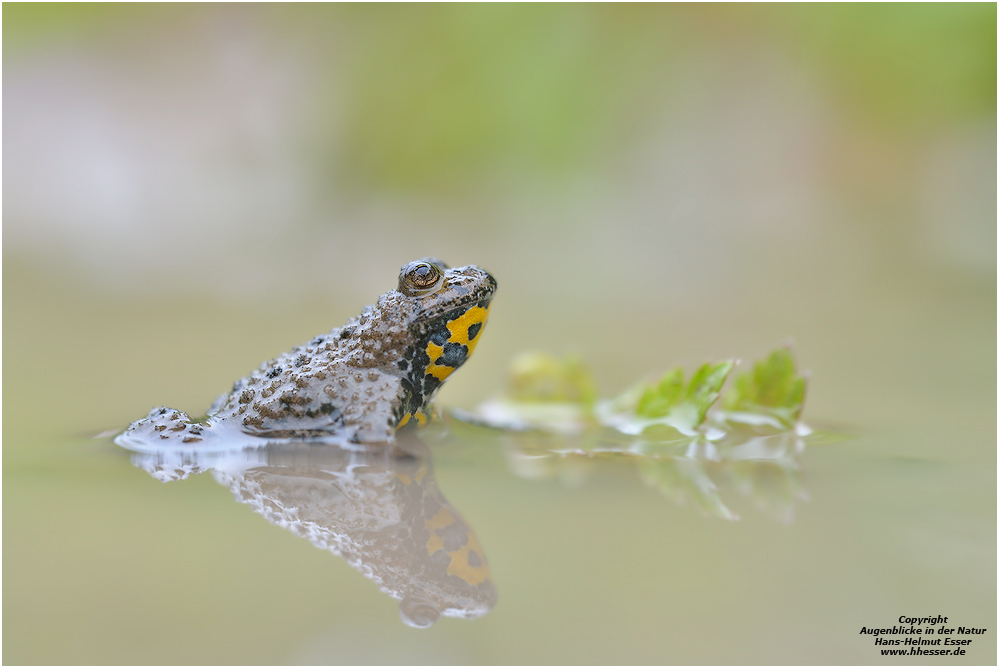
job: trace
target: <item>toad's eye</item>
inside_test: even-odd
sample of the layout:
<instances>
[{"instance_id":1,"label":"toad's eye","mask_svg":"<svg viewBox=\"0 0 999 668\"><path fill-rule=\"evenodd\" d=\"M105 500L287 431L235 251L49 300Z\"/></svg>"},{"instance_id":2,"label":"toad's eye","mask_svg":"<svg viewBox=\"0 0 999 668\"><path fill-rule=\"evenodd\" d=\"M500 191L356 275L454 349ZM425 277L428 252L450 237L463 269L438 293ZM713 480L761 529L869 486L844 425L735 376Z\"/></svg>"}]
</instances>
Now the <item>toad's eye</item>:
<instances>
[{"instance_id":1,"label":"toad's eye","mask_svg":"<svg viewBox=\"0 0 999 668\"><path fill-rule=\"evenodd\" d=\"M419 296L424 295L438 287L443 275L441 269L434 264L426 261L418 261L406 265L401 272L399 290L410 296Z\"/></svg>"},{"instance_id":2,"label":"toad's eye","mask_svg":"<svg viewBox=\"0 0 999 668\"><path fill-rule=\"evenodd\" d=\"M407 275L407 280L413 287L422 289L432 286L440 276L440 272L434 265L427 263L418 263L415 267L411 268Z\"/></svg>"}]
</instances>

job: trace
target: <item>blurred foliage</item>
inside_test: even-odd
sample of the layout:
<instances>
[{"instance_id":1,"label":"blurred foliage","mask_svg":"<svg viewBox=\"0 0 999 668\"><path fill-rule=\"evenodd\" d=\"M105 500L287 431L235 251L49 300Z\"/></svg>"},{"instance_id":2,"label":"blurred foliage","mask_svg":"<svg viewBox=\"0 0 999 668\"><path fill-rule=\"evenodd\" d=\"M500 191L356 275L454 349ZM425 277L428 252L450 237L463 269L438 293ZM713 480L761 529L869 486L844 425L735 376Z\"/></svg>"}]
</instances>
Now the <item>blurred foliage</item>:
<instances>
[{"instance_id":1,"label":"blurred foliage","mask_svg":"<svg viewBox=\"0 0 999 668\"><path fill-rule=\"evenodd\" d=\"M729 360L702 364L687 381L680 367L666 373L656 382L640 381L612 399L599 401L589 370L577 356L569 355L562 359L543 352L524 353L511 366L506 393L480 405L476 415L457 414L459 418L502 429L531 430L583 437L593 442L583 450L617 450L633 448L636 439L644 444L693 442L708 434L712 442L729 435L741 443L751 434L777 434L802 429L803 433L811 431L799 423L805 395L805 378L797 374L790 348L781 348L736 377L734 384L727 390L722 408L709 412L718 399L735 363Z\"/></svg>"},{"instance_id":2,"label":"blurred foliage","mask_svg":"<svg viewBox=\"0 0 999 668\"><path fill-rule=\"evenodd\" d=\"M48 49L57 49L66 44L99 42L116 31L126 32L140 29L144 26L154 25L169 17L197 17L191 5L160 3L13 2L3 4L3 55L5 59L16 58L22 54Z\"/></svg>"},{"instance_id":3,"label":"blurred foliage","mask_svg":"<svg viewBox=\"0 0 999 668\"><path fill-rule=\"evenodd\" d=\"M854 117L897 131L919 134L930 124L955 122L996 111L996 4L674 5L262 5L258 6L7 3L4 30L4 56L57 46L64 41L103 43L113 31L137 34L163 29L163 13L223 25L228 17L259 17L261 25L289 43L306 44L332 84L329 103L336 107L337 129L317 139L330 169L347 184L396 190L456 191L484 178L518 174L523 178L554 177L579 169L635 136L644 123L661 115L676 82L696 69L697 59L719 56L738 62L749 54L774 52L803 66L836 104L853 110Z\"/></svg>"},{"instance_id":4,"label":"blurred foliage","mask_svg":"<svg viewBox=\"0 0 999 668\"><path fill-rule=\"evenodd\" d=\"M996 28L997 12L995 3L845 3L832 5L787 5L770 11L776 27L806 62L831 79L834 89L847 96L861 113L889 125L899 125L919 131L930 123L953 121L996 111Z\"/></svg>"},{"instance_id":5,"label":"blurred foliage","mask_svg":"<svg viewBox=\"0 0 999 668\"><path fill-rule=\"evenodd\" d=\"M508 395L511 400L522 402L550 403L569 402L591 407L597 399L596 387L591 372L584 362L576 355L568 355L562 358L540 352L529 352L520 355L511 364L508 383Z\"/></svg>"},{"instance_id":6,"label":"blurred foliage","mask_svg":"<svg viewBox=\"0 0 999 668\"><path fill-rule=\"evenodd\" d=\"M360 24L366 38L350 68L353 105L349 113L343 162L351 176L396 187L449 188L449 184L464 183L467 175L503 171L511 165L530 164L544 172L560 173L593 157L626 132L646 87L660 67L675 50L675 28L668 22L648 21L649 12L603 6L519 5L458 5L383 7L362 13Z\"/></svg>"}]
</instances>

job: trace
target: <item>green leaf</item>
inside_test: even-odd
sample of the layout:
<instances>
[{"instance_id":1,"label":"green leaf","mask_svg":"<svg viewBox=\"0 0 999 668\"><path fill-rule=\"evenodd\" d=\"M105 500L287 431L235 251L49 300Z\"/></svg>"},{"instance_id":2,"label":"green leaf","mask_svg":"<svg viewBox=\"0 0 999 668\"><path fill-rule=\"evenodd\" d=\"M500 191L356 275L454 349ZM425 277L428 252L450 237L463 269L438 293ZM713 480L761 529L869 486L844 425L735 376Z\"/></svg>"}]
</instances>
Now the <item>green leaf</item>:
<instances>
[{"instance_id":1,"label":"green leaf","mask_svg":"<svg viewBox=\"0 0 999 668\"><path fill-rule=\"evenodd\" d=\"M642 393L635 408L636 417L648 419L667 418L678 426L693 429L703 422L708 409L718 397L720 390L733 366L732 360L716 363L705 363L694 373L689 382L685 384L682 370L678 368L666 373L657 384L649 385Z\"/></svg>"},{"instance_id":2,"label":"green leaf","mask_svg":"<svg viewBox=\"0 0 999 668\"><path fill-rule=\"evenodd\" d=\"M787 425L797 422L803 405L806 386L806 378L797 374L792 354L788 348L782 348L773 352L768 358L755 364L751 370L738 374L732 387L727 393L723 403L725 409L730 411L761 412L774 415Z\"/></svg>"},{"instance_id":3,"label":"green leaf","mask_svg":"<svg viewBox=\"0 0 999 668\"><path fill-rule=\"evenodd\" d=\"M677 368L664 375L658 384L648 386L642 394L635 409L636 415L648 418L662 417L668 414L676 405L681 398L684 382L682 369Z\"/></svg>"},{"instance_id":4,"label":"green leaf","mask_svg":"<svg viewBox=\"0 0 999 668\"><path fill-rule=\"evenodd\" d=\"M697 411L698 418L696 424L700 424L704 419L708 409L716 401L725 382L734 365L733 361L728 360L714 364L708 363L701 366L692 378L687 391L686 401Z\"/></svg>"}]
</instances>

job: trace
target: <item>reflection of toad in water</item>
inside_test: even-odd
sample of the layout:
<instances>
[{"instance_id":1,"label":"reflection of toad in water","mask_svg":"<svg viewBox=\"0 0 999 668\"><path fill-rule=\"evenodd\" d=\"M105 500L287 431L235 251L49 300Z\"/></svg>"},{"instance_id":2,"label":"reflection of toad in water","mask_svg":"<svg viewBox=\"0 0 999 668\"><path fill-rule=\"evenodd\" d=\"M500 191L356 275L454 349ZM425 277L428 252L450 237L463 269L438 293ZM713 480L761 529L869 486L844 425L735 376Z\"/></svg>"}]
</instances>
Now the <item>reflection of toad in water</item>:
<instances>
[{"instance_id":1,"label":"reflection of toad in water","mask_svg":"<svg viewBox=\"0 0 999 668\"><path fill-rule=\"evenodd\" d=\"M399 600L402 620L415 628L431 626L441 615L471 619L488 613L497 599L484 553L475 533L437 489L429 449L414 438L404 441L405 453L349 451L332 446L289 443L213 455L204 451L166 449L157 453L135 453L133 462L162 481L177 480L212 468L215 479L229 487L237 501L245 503L269 521L311 541L317 547L331 551L379 585L382 591Z\"/></svg>"}]
</instances>

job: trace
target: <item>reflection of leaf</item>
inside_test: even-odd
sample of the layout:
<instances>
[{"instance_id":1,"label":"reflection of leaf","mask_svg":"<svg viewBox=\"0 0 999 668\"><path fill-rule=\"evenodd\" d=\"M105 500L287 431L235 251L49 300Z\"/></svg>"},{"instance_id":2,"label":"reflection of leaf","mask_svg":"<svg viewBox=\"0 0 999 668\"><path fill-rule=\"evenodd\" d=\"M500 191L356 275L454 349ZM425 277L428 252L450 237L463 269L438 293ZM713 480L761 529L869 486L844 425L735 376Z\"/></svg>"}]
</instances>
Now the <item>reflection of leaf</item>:
<instances>
[{"instance_id":1,"label":"reflection of leaf","mask_svg":"<svg viewBox=\"0 0 999 668\"><path fill-rule=\"evenodd\" d=\"M645 460L638 463L638 470L644 482L651 486L675 503L683 504L689 499L706 514L722 519L737 520L738 516L726 507L719 496L717 488L704 470L702 462L694 458L678 457L653 460Z\"/></svg>"},{"instance_id":2,"label":"reflection of leaf","mask_svg":"<svg viewBox=\"0 0 999 668\"><path fill-rule=\"evenodd\" d=\"M685 384L682 370L678 368L666 373L658 383L645 388L641 395L635 408L636 417L648 419L666 418L679 428L693 429L702 423L709 407L718 398L720 389L733 366L731 360L717 363L707 363L701 366L690 379L689 383Z\"/></svg>"},{"instance_id":3,"label":"reflection of leaf","mask_svg":"<svg viewBox=\"0 0 999 668\"><path fill-rule=\"evenodd\" d=\"M729 477L743 494L750 496L760 508L779 521L785 524L792 524L794 517L795 501L809 499L800 481L800 474L794 460L756 461L734 461L728 468Z\"/></svg>"},{"instance_id":4,"label":"reflection of leaf","mask_svg":"<svg viewBox=\"0 0 999 668\"><path fill-rule=\"evenodd\" d=\"M645 428L640 437L630 437L615 429L592 427L577 434L561 434L544 431L508 432L502 436L510 469L518 477L534 480L554 479L571 488L584 484L599 467L606 468L616 462L634 467L643 481L673 503L693 505L709 516L729 520L739 519L722 498L725 487L733 486L769 515L786 524L793 522L795 503L809 498L802 485L800 456L804 451L805 439L792 430L761 437L751 429L732 430L713 442L701 434L674 439L649 438L647 434L659 428L671 429L666 425L654 424Z\"/></svg>"},{"instance_id":5,"label":"reflection of leaf","mask_svg":"<svg viewBox=\"0 0 999 668\"><path fill-rule=\"evenodd\" d=\"M806 380L803 376L797 375L793 358L789 349L782 348L775 351L766 359L755 364L751 370L738 374L735 378L734 386L727 392L723 402L724 408L729 411L746 412L760 412L774 415L787 425L795 423L800 416L805 394Z\"/></svg>"}]
</instances>

